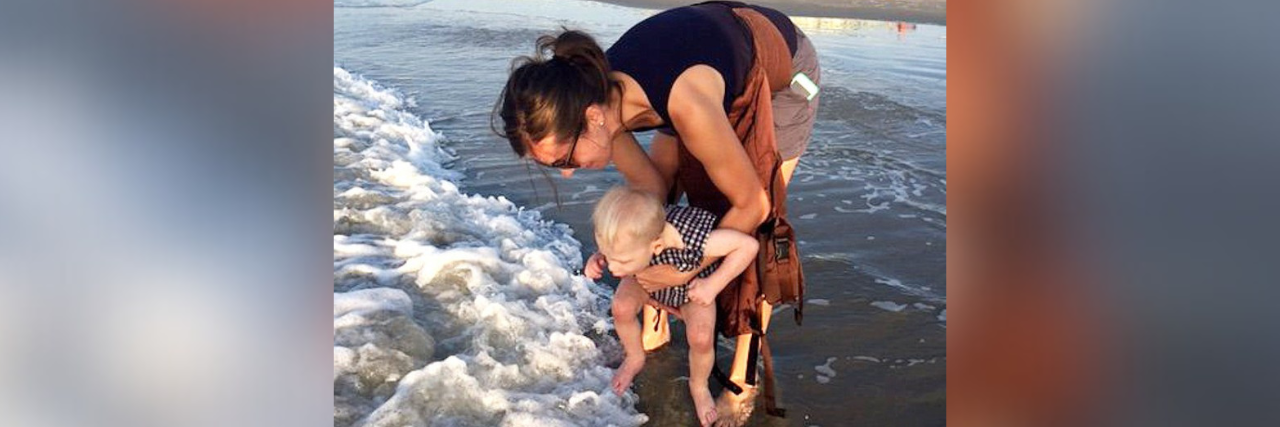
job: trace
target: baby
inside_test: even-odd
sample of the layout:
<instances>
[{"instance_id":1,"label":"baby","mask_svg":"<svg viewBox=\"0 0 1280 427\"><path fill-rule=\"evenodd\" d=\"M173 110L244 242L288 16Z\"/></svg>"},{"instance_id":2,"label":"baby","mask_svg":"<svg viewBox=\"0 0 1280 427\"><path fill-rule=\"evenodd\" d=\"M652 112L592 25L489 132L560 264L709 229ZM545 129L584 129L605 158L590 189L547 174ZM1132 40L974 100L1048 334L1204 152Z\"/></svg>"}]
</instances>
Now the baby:
<instances>
[{"instance_id":1,"label":"baby","mask_svg":"<svg viewBox=\"0 0 1280 427\"><path fill-rule=\"evenodd\" d=\"M685 206L663 206L656 196L626 187L615 187L605 194L595 207L592 217L599 251L588 259L583 272L590 278L599 279L606 268L616 277L622 278L611 305L617 332L626 355L610 385L620 395L628 388L645 363L638 314L651 297L660 304L678 309L685 323L690 365L689 386L700 422L704 425L711 425L718 417L707 381L714 362L714 331L716 316L715 297L731 280L742 273L757 254L758 244L755 238L736 230L715 228L718 219L706 210ZM696 270L704 257L723 257L718 267L714 264L703 270L687 284L663 289L650 294L635 280L635 274L652 265L669 264L684 272Z\"/></svg>"}]
</instances>

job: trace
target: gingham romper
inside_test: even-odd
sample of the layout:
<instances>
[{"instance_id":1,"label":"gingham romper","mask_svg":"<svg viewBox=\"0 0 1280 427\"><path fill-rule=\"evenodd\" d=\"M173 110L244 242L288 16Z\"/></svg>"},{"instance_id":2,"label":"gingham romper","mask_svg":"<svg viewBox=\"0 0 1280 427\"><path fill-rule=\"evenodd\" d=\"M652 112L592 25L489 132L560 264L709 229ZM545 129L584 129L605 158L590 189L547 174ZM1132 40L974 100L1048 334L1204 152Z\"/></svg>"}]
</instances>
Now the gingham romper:
<instances>
[{"instance_id":1,"label":"gingham romper","mask_svg":"<svg viewBox=\"0 0 1280 427\"><path fill-rule=\"evenodd\" d=\"M668 248L653 258L650 265L665 264L675 266L681 273L695 270L701 263L708 234L715 228L718 218L708 211L695 207L670 205L665 208L667 222L673 225L681 235L685 248L681 249ZM674 308L678 308L687 302L686 284L660 290L650 294L656 301ZM719 265L718 261L699 273L696 277L704 278L712 274Z\"/></svg>"}]
</instances>

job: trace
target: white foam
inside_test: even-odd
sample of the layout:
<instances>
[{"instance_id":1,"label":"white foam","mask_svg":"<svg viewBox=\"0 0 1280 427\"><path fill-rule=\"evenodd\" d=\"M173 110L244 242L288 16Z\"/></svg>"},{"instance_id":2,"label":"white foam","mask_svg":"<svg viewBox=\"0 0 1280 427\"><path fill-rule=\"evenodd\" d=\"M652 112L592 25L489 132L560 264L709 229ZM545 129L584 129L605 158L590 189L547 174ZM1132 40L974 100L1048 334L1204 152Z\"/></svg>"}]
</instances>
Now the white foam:
<instances>
[{"instance_id":1,"label":"white foam","mask_svg":"<svg viewBox=\"0 0 1280 427\"><path fill-rule=\"evenodd\" d=\"M927 304L921 303L915 303L911 305L920 310L931 311L935 309L936 307Z\"/></svg>"},{"instance_id":2,"label":"white foam","mask_svg":"<svg viewBox=\"0 0 1280 427\"><path fill-rule=\"evenodd\" d=\"M827 377L833 377L837 376L837 372L830 365L835 361L839 359L835 357L829 357L823 365L818 365L814 368L818 373L826 376Z\"/></svg>"},{"instance_id":3,"label":"white foam","mask_svg":"<svg viewBox=\"0 0 1280 427\"><path fill-rule=\"evenodd\" d=\"M913 176L917 173L914 167L908 164L897 164L882 162L877 165L884 168L873 168L871 179L862 187L867 192L859 197L865 200L866 209L861 209L860 212L871 213L889 209L892 204L899 204L923 211L946 216L946 206L936 204L925 197L925 190L934 189L945 195L945 190L929 186Z\"/></svg>"},{"instance_id":4,"label":"white foam","mask_svg":"<svg viewBox=\"0 0 1280 427\"><path fill-rule=\"evenodd\" d=\"M932 287L922 286L916 286L905 284L900 280L893 278L876 278L873 280L877 283L887 285L899 290L908 295L919 297L931 302L944 302L945 298L936 295L931 291Z\"/></svg>"},{"instance_id":5,"label":"white foam","mask_svg":"<svg viewBox=\"0 0 1280 427\"><path fill-rule=\"evenodd\" d=\"M853 359L867 361L875 363L880 363L881 361L880 359L873 357L869 356L865 356L859 355L861 356L854 356Z\"/></svg>"},{"instance_id":6,"label":"white foam","mask_svg":"<svg viewBox=\"0 0 1280 427\"><path fill-rule=\"evenodd\" d=\"M573 194L569 197L574 200L578 200L583 196L591 193L602 192L597 186L593 185L587 185L583 190Z\"/></svg>"},{"instance_id":7,"label":"white foam","mask_svg":"<svg viewBox=\"0 0 1280 427\"><path fill-rule=\"evenodd\" d=\"M565 225L542 220L541 213L516 206L504 198L462 194L451 180L463 176L441 165L453 157L441 144L445 140L426 123L404 110L413 103L393 91L334 67L334 187L336 195L334 209L334 363L335 425L640 425L648 419L635 411L634 393L618 397L607 389L612 375L604 347L617 348L616 341L604 334L609 327L608 290L569 271L581 264L581 247Z\"/></svg>"},{"instance_id":8,"label":"white foam","mask_svg":"<svg viewBox=\"0 0 1280 427\"><path fill-rule=\"evenodd\" d=\"M811 213L809 214L805 214L800 216L799 218L805 220L813 219L819 216L815 213Z\"/></svg>"},{"instance_id":9,"label":"white foam","mask_svg":"<svg viewBox=\"0 0 1280 427\"><path fill-rule=\"evenodd\" d=\"M890 301L876 301L869 304L881 309L893 312L900 312L908 306L905 304L900 304Z\"/></svg>"},{"instance_id":10,"label":"white foam","mask_svg":"<svg viewBox=\"0 0 1280 427\"><path fill-rule=\"evenodd\" d=\"M375 288L343 293L335 293L333 297L334 317L336 319L350 313L362 313L380 310L394 311L406 314L410 314L412 310L412 303L409 297L404 291L390 288Z\"/></svg>"},{"instance_id":11,"label":"white foam","mask_svg":"<svg viewBox=\"0 0 1280 427\"><path fill-rule=\"evenodd\" d=\"M822 384L826 384L830 382L830 378L822 375L816 375L815 378L818 383Z\"/></svg>"},{"instance_id":12,"label":"white foam","mask_svg":"<svg viewBox=\"0 0 1280 427\"><path fill-rule=\"evenodd\" d=\"M809 304L823 306L828 306L830 305L830 301L826 299L810 299L806 301Z\"/></svg>"},{"instance_id":13,"label":"white foam","mask_svg":"<svg viewBox=\"0 0 1280 427\"><path fill-rule=\"evenodd\" d=\"M872 204L868 202L866 209L860 209L856 212L869 213L874 213L878 211L885 210L889 209L889 204L888 202L877 204Z\"/></svg>"},{"instance_id":14,"label":"white foam","mask_svg":"<svg viewBox=\"0 0 1280 427\"><path fill-rule=\"evenodd\" d=\"M945 323L946 321L946 309L943 309L942 311L937 317L938 320Z\"/></svg>"}]
</instances>

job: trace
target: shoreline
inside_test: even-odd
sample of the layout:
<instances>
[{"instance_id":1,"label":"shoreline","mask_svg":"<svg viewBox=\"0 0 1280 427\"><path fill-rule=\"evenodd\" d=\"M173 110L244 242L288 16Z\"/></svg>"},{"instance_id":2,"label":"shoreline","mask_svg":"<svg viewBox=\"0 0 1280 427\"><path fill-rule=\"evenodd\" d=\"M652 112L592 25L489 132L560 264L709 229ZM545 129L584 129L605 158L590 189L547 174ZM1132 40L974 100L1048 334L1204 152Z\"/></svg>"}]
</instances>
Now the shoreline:
<instances>
[{"instance_id":1,"label":"shoreline","mask_svg":"<svg viewBox=\"0 0 1280 427\"><path fill-rule=\"evenodd\" d=\"M793 17L823 17L905 22L946 26L946 0L908 0L889 8L873 0L755 0L748 3L775 9ZM696 0L594 0L599 2L638 8L663 10L696 3Z\"/></svg>"}]
</instances>

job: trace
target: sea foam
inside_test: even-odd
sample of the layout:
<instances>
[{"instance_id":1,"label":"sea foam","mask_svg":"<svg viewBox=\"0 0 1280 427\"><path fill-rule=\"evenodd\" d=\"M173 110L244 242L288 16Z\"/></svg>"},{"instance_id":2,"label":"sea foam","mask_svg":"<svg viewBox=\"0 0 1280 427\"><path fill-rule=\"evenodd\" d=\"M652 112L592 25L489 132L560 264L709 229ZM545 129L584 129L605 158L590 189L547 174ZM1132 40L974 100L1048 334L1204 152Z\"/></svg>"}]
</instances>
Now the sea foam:
<instances>
[{"instance_id":1,"label":"sea foam","mask_svg":"<svg viewBox=\"0 0 1280 427\"><path fill-rule=\"evenodd\" d=\"M619 397L607 391L612 372L605 366L619 356L617 341L607 335L609 290L569 271L581 265L581 247L567 226L543 220L540 213L519 207L504 198L462 194L454 181L462 176L444 166L454 157L441 143L445 139L409 111L415 105L394 91L335 66L334 75L334 426L449 425L639 425L648 419L635 410L633 393Z\"/></svg>"}]
</instances>

